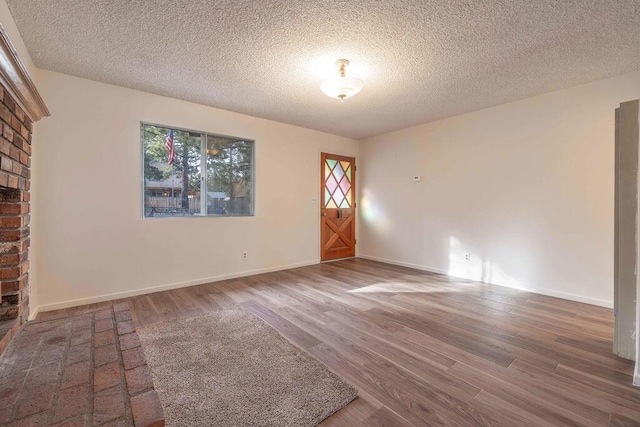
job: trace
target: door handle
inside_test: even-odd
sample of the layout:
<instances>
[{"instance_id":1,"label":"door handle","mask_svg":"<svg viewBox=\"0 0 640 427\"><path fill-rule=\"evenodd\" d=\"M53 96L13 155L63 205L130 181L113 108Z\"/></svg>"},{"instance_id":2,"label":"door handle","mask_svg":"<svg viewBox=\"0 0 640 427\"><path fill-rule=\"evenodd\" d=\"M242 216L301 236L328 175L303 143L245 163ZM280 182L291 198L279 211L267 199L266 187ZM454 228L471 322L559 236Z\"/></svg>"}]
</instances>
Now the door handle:
<instances>
[{"instance_id":1,"label":"door handle","mask_svg":"<svg viewBox=\"0 0 640 427\"><path fill-rule=\"evenodd\" d=\"M322 214L323 217L326 217L327 215L326 211L325 213L324 211Z\"/></svg>"}]
</instances>

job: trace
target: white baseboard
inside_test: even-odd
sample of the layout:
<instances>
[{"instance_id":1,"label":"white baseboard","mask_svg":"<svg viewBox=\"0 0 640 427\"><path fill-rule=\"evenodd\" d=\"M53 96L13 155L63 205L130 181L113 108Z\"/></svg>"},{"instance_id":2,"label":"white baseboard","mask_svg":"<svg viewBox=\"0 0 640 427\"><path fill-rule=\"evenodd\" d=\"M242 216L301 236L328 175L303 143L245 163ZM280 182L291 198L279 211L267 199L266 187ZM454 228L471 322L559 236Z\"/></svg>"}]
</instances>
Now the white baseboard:
<instances>
[{"instance_id":1,"label":"white baseboard","mask_svg":"<svg viewBox=\"0 0 640 427\"><path fill-rule=\"evenodd\" d=\"M30 316L30 320L36 316L38 312L44 312L101 302L120 299L162 291L187 287L225 280L265 273L291 269L301 267L318 264L320 260L313 260L304 262L274 267L246 271L187 281L137 289L126 291L107 294L48 304L41 305L33 309L34 315Z\"/></svg>"},{"instance_id":2,"label":"white baseboard","mask_svg":"<svg viewBox=\"0 0 640 427\"><path fill-rule=\"evenodd\" d=\"M30 308L30 312L28 318L29 321L34 320L37 316L39 312L39 307L33 307L35 308L28 307Z\"/></svg>"},{"instance_id":3,"label":"white baseboard","mask_svg":"<svg viewBox=\"0 0 640 427\"><path fill-rule=\"evenodd\" d=\"M525 286L512 286L487 282L484 282L497 286L502 286L514 289L545 295L573 301L609 308L613 308L613 301L604 300L587 297L540 288ZM446 270L394 260L361 254L358 257L365 259L402 266L435 273L443 274L452 277L458 277L467 280L476 280L468 278L450 275Z\"/></svg>"}]
</instances>

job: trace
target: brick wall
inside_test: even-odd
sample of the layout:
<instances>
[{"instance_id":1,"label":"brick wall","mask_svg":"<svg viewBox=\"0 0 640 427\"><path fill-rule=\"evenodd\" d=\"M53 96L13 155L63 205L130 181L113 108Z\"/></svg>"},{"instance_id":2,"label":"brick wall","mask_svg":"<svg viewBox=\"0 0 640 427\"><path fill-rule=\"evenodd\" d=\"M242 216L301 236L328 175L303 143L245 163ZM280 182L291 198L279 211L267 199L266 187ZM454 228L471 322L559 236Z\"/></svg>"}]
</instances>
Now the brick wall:
<instances>
[{"instance_id":1,"label":"brick wall","mask_svg":"<svg viewBox=\"0 0 640 427\"><path fill-rule=\"evenodd\" d=\"M9 93L0 88L0 290L1 294L0 321L5 327L0 332L0 354L4 349L12 336L22 324L27 321L29 314L29 284L28 275L29 267L28 252L29 244L30 161L33 124ZM8 322L15 318L15 322Z\"/></svg>"}]
</instances>

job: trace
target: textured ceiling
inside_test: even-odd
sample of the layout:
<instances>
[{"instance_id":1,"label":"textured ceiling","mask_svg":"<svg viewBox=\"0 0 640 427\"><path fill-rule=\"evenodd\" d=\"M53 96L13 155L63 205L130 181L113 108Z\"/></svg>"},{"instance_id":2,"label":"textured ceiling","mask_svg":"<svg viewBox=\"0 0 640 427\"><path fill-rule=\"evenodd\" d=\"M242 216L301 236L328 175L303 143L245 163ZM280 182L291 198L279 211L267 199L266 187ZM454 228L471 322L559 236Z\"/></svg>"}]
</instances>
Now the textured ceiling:
<instances>
[{"instance_id":1,"label":"textured ceiling","mask_svg":"<svg viewBox=\"0 0 640 427\"><path fill-rule=\"evenodd\" d=\"M6 0L36 66L50 70L356 138L367 137L623 73L640 69L640 0L366 0L304 0L182 0ZM351 60L350 74L365 80L363 92L343 103L326 97L318 88L323 80L334 75L334 62L341 57Z\"/></svg>"}]
</instances>

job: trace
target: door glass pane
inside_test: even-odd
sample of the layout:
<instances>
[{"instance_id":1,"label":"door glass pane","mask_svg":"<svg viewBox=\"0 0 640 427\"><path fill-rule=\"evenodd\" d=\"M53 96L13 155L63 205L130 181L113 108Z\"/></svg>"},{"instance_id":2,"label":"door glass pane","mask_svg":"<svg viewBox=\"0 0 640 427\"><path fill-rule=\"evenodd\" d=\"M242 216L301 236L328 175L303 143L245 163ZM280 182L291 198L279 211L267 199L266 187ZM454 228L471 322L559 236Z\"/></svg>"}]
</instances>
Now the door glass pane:
<instances>
[{"instance_id":1,"label":"door glass pane","mask_svg":"<svg viewBox=\"0 0 640 427\"><path fill-rule=\"evenodd\" d=\"M333 169L335 166L338 160L328 159L326 161L330 168L331 169Z\"/></svg>"},{"instance_id":2,"label":"door glass pane","mask_svg":"<svg viewBox=\"0 0 640 427\"><path fill-rule=\"evenodd\" d=\"M347 171L346 170L350 167L350 162L346 161L340 161L340 163L342 166L343 170Z\"/></svg>"},{"instance_id":3,"label":"door glass pane","mask_svg":"<svg viewBox=\"0 0 640 427\"><path fill-rule=\"evenodd\" d=\"M339 162L334 169L333 172L333 173L335 177L338 182L341 180L344 175L344 172Z\"/></svg>"},{"instance_id":4,"label":"door glass pane","mask_svg":"<svg viewBox=\"0 0 640 427\"><path fill-rule=\"evenodd\" d=\"M344 199L344 195L340 189L338 187L333 195L333 199L334 199L337 206L340 206L342 203Z\"/></svg>"},{"instance_id":5,"label":"door glass pane","mask_svg":"<svg viewBox=\"0 0 640 427\"><path fill-rule=\"evenodd\" d=\"M340 183L339 185L345 195L350 189L351 185L351 184L347 178L345 176Z\"/></svg>"},{"instance_id":6,"label":"door glass pane","mask_svg":"<svg viewBox=\"0 0 640 427\"><path fill-rule=\"evenodd\" d=\"M346 175L350 182L351 180L351 168L350 166L346 168L346 172L345 173Z\"/></svg>"},{"instance_id":7,"label":"door glass pane","mask_svg":"<svg viewBox=\"0 0 640 427\"><path fill-rule=\"evenodd\" d=\"M338 184L333 175L330 175L325 184L330 193L333 194L338 185Z\"/></svg>"}]
</instances>

